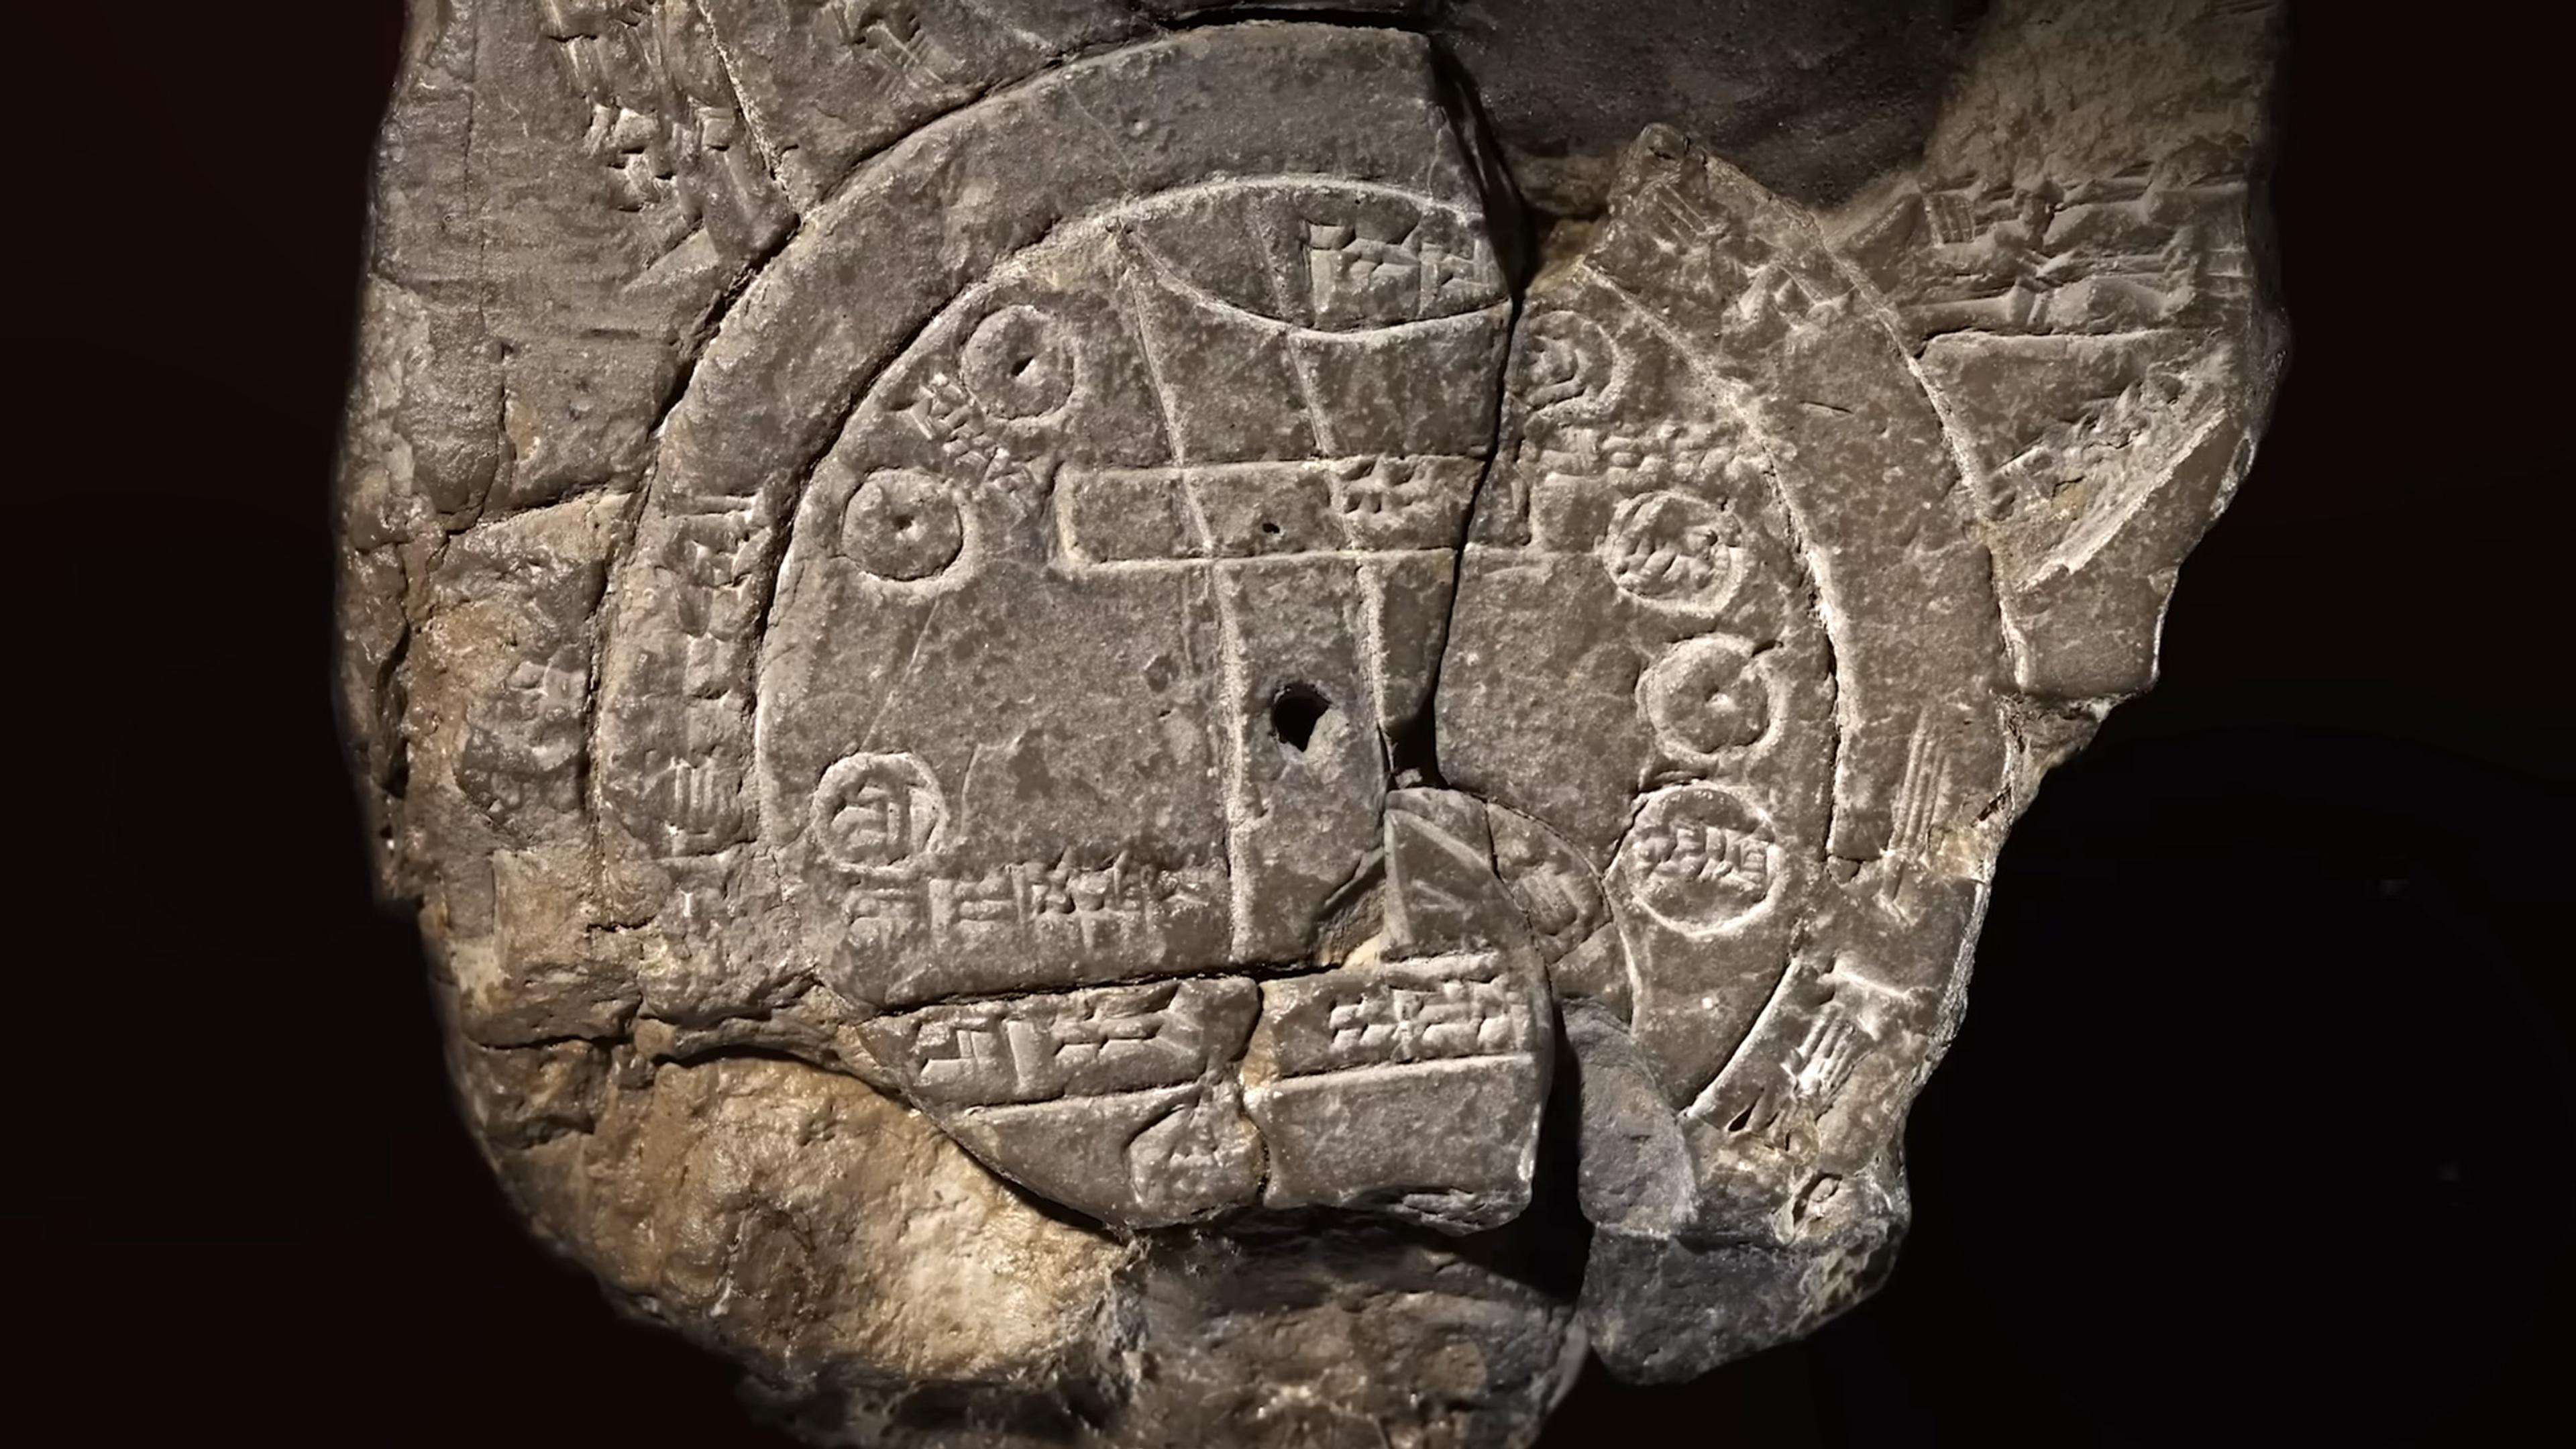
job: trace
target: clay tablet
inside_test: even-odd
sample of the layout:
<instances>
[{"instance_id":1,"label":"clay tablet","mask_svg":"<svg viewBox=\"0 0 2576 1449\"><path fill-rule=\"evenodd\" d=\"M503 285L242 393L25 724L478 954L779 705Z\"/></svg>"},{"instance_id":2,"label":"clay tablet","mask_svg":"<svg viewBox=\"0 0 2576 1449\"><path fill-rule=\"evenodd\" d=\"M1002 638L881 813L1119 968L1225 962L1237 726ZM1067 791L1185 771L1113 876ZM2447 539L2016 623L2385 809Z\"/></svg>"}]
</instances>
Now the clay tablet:
<instances>
[{"instance_id":1,"label":"clay tablet","mask_svg":"<svg viewBox=\"0 0 2576 1449\"><path fill-rule=\"evenodd\" d=\"M1590 1352L1627 1379L1679 1379L1808 1330L1880 1281L1905 1219L1903 1113L1957 1023L1989 871L2014 815L2117 699L2147 687L2174 570L2246 469L2284 345L2259 280L2254 195L2271 7L2237 0L1782 4L1753 19L1682 3L1363 5L1316 16L1175 0L448 0L419 4L387 129L343 482L345 690L389 896L418 903L472 1121L528 1220L632 1306L737 1359L812 1438L870 1443L1521 1445Z\"/></svg>"}]
</instances>

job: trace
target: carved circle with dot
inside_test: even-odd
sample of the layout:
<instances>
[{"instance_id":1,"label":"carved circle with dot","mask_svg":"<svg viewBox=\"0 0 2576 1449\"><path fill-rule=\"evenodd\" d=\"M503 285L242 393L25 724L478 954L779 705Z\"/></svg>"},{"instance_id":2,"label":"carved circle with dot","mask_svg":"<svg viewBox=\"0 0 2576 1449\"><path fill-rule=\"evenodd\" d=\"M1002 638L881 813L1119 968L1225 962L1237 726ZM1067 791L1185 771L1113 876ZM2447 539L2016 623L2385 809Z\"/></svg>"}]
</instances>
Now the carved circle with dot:
<instances>
[{"instance_id":1,"label":"carved circle with dot","mask_svg":"<svg viewBox=\"0 0 2576 1449\"><path fill-rule=\"evenodd\" d=\"M952 565L963 551L965 523L953 490L943 481L912 469L888 469L869 474L852 496L843 514L840 542L842 553L871 574L900 581L915 581L931 577Z\"/></svg>"},{"instance_id":2,"label":"carved circle with dot","mask_svg":"<svg viewBox=\"0 0 2576 1449\"><path fill-rule=\"evenodd\" d=\"M1771 721L1769 682L1751 643L1722 635L1710 635L1680 642L1646 672L1641 684L1645 712L1661 745L1676 756L1702 760L1755 745L1769 732Z\"/></svg>"},{"instance_id":3,"label":"carved circle with dot","mask_svg":"<svg viewBox=\"0 0 2576 1449\"><path fill-rule=\"evenodd\" d=\"M1063 321L1037 308L1018 303L997 309L978 324L961 349L959 364L964 386L989 414L1007 421L1028 421L1050 415L1068 402L1075 384L1075 351Z\"/></svg>"},{"instance_id":4,"label":"carved circle with dot","mask_svg":"<svg viewBox=\"0 0 2576 1449\"><path fill-rule=\"evenodd\" d=\"M1739 526L1733 516L1705 500L1668 489L1642 494L1623 501L1615 512L1603 545L1604 561L1615 584L1628 595L1660 607L1709 612L1722 608L1736 592L1744 569Z\"/></svg>"},{"instance_id":5,"label":"carved circle with dot","mask_svg":"<svg viewBox=\"0 0 2576 1449\"><path fill-rule=\"evenodd\" d=\"M1751 805L1717 786L1696 783L1659 791L1648 797L1630 831L1618 865L1635 900L1657 919L1687 933L1707 932L1736 922L1766 904L1777 891L1784 863L1771 822Z\"/></svg>"}]
</instances>

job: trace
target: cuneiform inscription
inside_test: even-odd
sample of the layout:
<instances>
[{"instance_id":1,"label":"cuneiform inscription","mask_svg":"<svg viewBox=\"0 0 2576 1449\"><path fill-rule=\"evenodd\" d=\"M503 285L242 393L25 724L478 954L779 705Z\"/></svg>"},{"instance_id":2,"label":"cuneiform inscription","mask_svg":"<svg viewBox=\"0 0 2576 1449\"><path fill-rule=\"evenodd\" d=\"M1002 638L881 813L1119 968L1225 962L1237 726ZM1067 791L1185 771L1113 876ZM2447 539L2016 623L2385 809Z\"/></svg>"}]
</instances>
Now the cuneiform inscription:
<instances>
[{"instance_id":1,"label":"cuneiform inscription","mask_svg":"<svg viewBox=\"0 0 2576 1449\"><path fill-rule=\"evenodd\" d=\"M937 447L957 477L1022 497L1034 497L1044 484L1030 457L1014 450L985 404L960 381L945 372L933 371L910 400L899 411L922 436Z\"/></svg>"},{"instance_id":2,"label":"cuneiform inscription","mask_svg":"<svg viewBox=\"0 0 2576 1449\"><path fill-rule=\"evenodd\" d=\"M1591 415L1589 395L1574 395L1533 413L1511 445L1507 475L1514 480L1514 506L1528 509L1526 543L1545 552L1596 552L1626 596L1654 607L1710 614L1726 606L1743 578L1750 530L1734 505L1769 493L1757 451L1733 425L1665 420L1637 429L1582 420Z\"/></svg>"},{"instance_id":3,"label":"cuneiform inscription","mask_svg":"<svg viewBox=\"0 0 2576 1449\"><path fill-rule=\"evenodd\" d=\"M1658 919L1686 932L1727 926L1768 903L1776 891L1782 865L1780 846L1768 819L1733 794L1711 785L1691 784L1649 795L1622 851L1618 867L1626 875L1637 901Z\"/></svg>"},{"instance_id":4,"label":"cuneiform inscription","mask_svg":"<svg viewBox=\"0 0 2576 1449\"><path fill-rule=\"evenodd\" d=\"M737 842L743 834L742 769L731 748L742 734L744 705L768 585L762 555L765 531L753 519L749 499L703 498L680 500L643 551L667 590L666 627L646 636L639 683L624 709L635 729L623 762L608 775L608 794L620 821L663 858L712 853Z\"/></svg>"},{"instance_id":5,"label":"cuneiform inscription","mask_svg":"<svg viewBox=\"0 0 2576 1449\"><path fill-rule=\"evenodd\" d=\"M1811 1150L1815 1125L1835 1105L1863 1060L1878 1043L1878 1038L1862 1020L1836 1000L1828 1000L1816 1009L1803 1036L1778 1060L1776 1075L1727 1124L1728 1135L1767 1142L1778 1148L1788 1148L1805 1134Z\"/></svg>"},{"instance_id":6,"label":"cuneiform inscription","mask_svg":"<svg viewBox=\"0 0 2576 1449\"><path fill-rule=\"evenodd\" d=\"M1391 325L1450 314L1485 304L1490 298L1495 266L1482 237L1471 237L1463 248L1445 243L1417 218L1409 220L1398 235L1372 235L1369 222L1305 223L1307 274L1315 325L1326 330Z\"/></svg>"},{"instance_id":7,"label":"cuneiform inscription","mask_svg":"<svg viewBox=\"0 0 2576 1449\"><path fill-rule=\"evenodd\" d=\"M1246 979L1190 979L1148 986L1100 988L995 1001L944 1005L872 1021L863 1030L872 1048L901 1075L912 1095L927 1103L959 1107L1038 1102L1142 1090L1188 1083L1239 1054L1258 1007L1256 987Z\"/></svg>"},{"instance_id":8,"label":"cuneiform inscription","mask_svg":"<svg viewBox=\"0 0 2576 1449\"><path fill-rule=\"evenodd\" d=\"M1970 328L1997 333L2097 332L2167 326L2213 304L2240 304L2251 291L2251 275L2241 228L2242 186L2234 181L2193 185L2186 176L2161 176L2145 164L2067 186L1971 180L1923 193L1920 247L1899 300L1904 318L1925 335Z\"/></svg>"},{"instance_id":9,"label":"cuneiform inscription","mask_svg":"<svg viewBox=\"0 0 2576 1449\"><path fill-rule=\"evenodd\" d=\"M1855 1021L1838 1003L1829 1002L1817 1015L1808 1033L1781 1066L1791 1098L1814 1114L1821 1114L1842 1091L1871 1042Z\"/></svg>"},{"instance_id":10,"label":"cuneiform inscription","mask_svg":"<svg viewBox=\"0 0 2576 1449\"><path fill-rule=\"evenodd\" d=\"M1331 1008L1330 1065L1395 1064L1452 1057L1497 1054L1526 1048L1531 1028L1530 1002L1509 981L1451 979L1423 988L1378 984Z\"/></svg>"},{"instance_id":11,"label":"cuneiform inscription","mask_svg":"<svg viewBox=\"0 0 2576 1449\"><path fill-rule=\"evenodd\" d=\"M804 2L818 7L869 73L874 94L883 100L909 88L937 90L949 85L948 75L957 69L955 59L937 39L926 32L912 5L876 0L808 0Z\"/></svg>"},{"instance_id":12,"label":"cuneiform inscription","mask_svg":"<svg viewBox=\"0 0 2576 1449\"><path fill-rule=\"evenodd\" d=\"M885 873L852 886L844 899L849 941L863 956L900 955L914 949L1037 946L1055 948L1050 954L1096 954L1152 947L1170 935L1198 931L1228 896L1222 871L1211 865L1164 867L1138 862L1123 851L1097 864L1085 864L1071 851L1053 861L1015 861L974 872L920 875Z\"/></svg>"},{"instance_id":13,"label":"cuneiform inscription","mask_svg":"<svg viewBox=\"0 0 2576 1449\"><path fill-rule=\"evenodd\" d=\"M1246 1106L1263 1137L1272 1169L1264 1200L1275 1206L1371 1203L1385 1212L1454 1229L1490 1226L1509 1219L1527 1204L1550 1046L1536 973L1513 965L1514 952L1480 951L1341 967L1311 976L1264 983L1261 1018L1245 1061Z\"/></svg>"},{"instance_id":14,"label":"cuneiform inscription","mask_svg":"<svg viewBox=\"0 0 2576 1449\"><path fill-rule=\"evenodd\" d=\"M1043 442L1077 398L1084 368L1079 346L1064 321L1049 311L1022 303L1000 307L978 322L959 348L955 373L933 368L896 410L921 437L937 447L952 475L963 483L993 488L1025 500L1040 493L1053 472Z\"/></svg>"},{"instance_id":15,"label":"cuneiform inscription","mask_svg":"<svg viewBox=\"0 0 2576 1449\"><path fill-rule=\"evenodd\" d=\"M1499 954L1478 952L1340 970L1274 984L1274 1070L1282 1077L1466 1058L1520 1054L1531 1051L1540 1017L1526 983L1507 971Z\"/></svg>"},{"instance_id":16,"label":"cuneiform inscription","mask_svg":"<svg viewBox=\"0 0 2576 1449\"><path fill-rule=\"evenodd\" d=\"M510 816L541 802L561 811L576 808L588 688L589 648L576 642L558 649L545 659L524 659L509 672L496 696L478 702L469 714L467 735L456 766L458 783L470 799L496 818Z\"/></svg>"},{"instance_id":17,"label":"cuneiform inscription","mask_svg":"<svg viewBox=\"0 0 2576 1449\"><path fill-rule=\"evenodd\" d=\"M1811 960L1795 965L1780 985L1775 1017L1756 1034L1735 1066L1708 1087L1684 1115L1724 1125L1727 1135L1815 1153L1817 1127L1842 1099L1874 1052L1898 1048L1920 1030L1930 1006L1921 987L1899 987L1865 971L1847 958L1839 958L1820 975Z\"/></svg>"},{"instance_id":18,"label":"cuneiform inscription","mask_svg":"<svg viewBox=\"0 0 2576 1449\"><path fill-rule=\"evenodd\" d=\"M661 561L687 587L676 595L670 623L682 642L680 695L691 700L719 699L740 687L751 659L765 591L761 568L761 533L747 513L727 500L676 519Z\"/></svg>"},{"instance_id":19,"label":"cuneiform inscription","mask_svg":"<svg viewBox=\"0 0 2576 1449\"><path fill-rule=\"evenodd\" d=\"M1557 309L1538 312L1524 322L1522 349L1516 361L1516 395L1533 416L1561 422L1604 416L1631 368L1628 354L1602 323L1578 311Z\"/></svg>"},{"instance_id":20,"label":"cuneiform inscription","mask_svg":"<svg viewBox=\"0 0 2576 1449\"><path fill-rule=\"evenodd\" d=\"M762 239L787 220L755 155L742 111L725 80L698 8L681 0L537 0L541 32L555 42L572 90L590 107L581 150L607 171L615 207L648 218L666 251L700 227L710 199L721 198L729 211L728 227Z\"/></svg>"}]
</instances>

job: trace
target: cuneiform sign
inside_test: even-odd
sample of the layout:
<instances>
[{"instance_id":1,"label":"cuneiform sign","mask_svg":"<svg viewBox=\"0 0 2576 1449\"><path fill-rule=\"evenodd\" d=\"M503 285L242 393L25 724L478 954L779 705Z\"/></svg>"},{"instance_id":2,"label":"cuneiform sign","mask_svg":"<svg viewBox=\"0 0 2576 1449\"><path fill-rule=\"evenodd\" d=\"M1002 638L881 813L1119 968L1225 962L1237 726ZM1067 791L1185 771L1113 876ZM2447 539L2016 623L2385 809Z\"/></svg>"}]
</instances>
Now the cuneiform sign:
<instances>
[{"instance_id":1,"label":"cuneiform sign","mask_svg":"<svg viewBox=\"0 0 2576 1449\"><path fill-rule=\"evenodd\" d=\"M1992 862L2042 774L2151 677L2175 568L2246 470L2284 345L2264 287L2256 195L2272 7L2243 0L1819 0L1751 18L1660 0L1243 8L1213 0L444 0L417 4L384 140L342 479L344 695L385 893L418 906L472 1119L524 1215L630 1303L735 1358L818 1439L870 1443L1527 1443L1588 1352L1628 1379L1676 1379L1801 1334L1876 1286L1904 1228L1903 1114L1956 1026ZM1568 65L1577 41L1711 57L1681 82Z\"/></svg>"}]
</instances>

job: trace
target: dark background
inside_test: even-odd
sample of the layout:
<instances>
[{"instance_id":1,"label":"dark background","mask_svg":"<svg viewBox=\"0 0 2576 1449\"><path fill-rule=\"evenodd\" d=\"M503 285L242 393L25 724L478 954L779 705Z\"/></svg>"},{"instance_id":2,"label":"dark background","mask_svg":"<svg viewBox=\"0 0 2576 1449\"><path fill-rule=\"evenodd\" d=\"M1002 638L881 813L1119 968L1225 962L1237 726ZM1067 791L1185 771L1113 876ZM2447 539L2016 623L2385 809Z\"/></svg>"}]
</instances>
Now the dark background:
<instances>
[{"instance_id":1,"label":"dark background","mask_svg":"<svg viewBox=\"0 0 2576 1449\"><path fill-rule=\"evenodd\" d=\"M1580 1385L1546 1442L1762 1445L2448 1443L2513 1432L2564 1390L2576 1113L2569 1063L2569 716L2547 698L2568 665L2566 387L2559 317L2563 52L2494 6L2419 7L2394 25L2373 5L2311 3L2295 11L2275 200L2295 359L2252 479L2181 576L2161 683L2050 782L2003 857L1964 1034L1916 1109L1908 1141L1918 1220L1887 1289L1815 1337L1678 1389ZM74 1442L148 1442L240 1427L271 1443L756 1444L717 1362L614 1317L590 1285L523 1239L450 1111L411 926L373 910L333 729L327 477L348 352L370 143L399 37L394 0L277 6L45 7L13 44L19 150L7 196L38 393L13 413L12 718L21 824L9 1000L5 1214L16 1338L12 1421L67 1416Z\"/></svg>"}]
</instances>

